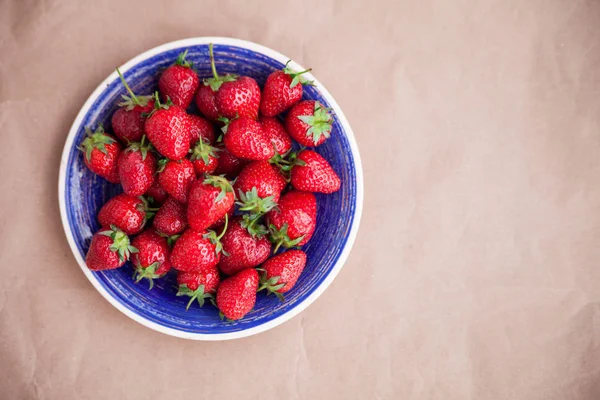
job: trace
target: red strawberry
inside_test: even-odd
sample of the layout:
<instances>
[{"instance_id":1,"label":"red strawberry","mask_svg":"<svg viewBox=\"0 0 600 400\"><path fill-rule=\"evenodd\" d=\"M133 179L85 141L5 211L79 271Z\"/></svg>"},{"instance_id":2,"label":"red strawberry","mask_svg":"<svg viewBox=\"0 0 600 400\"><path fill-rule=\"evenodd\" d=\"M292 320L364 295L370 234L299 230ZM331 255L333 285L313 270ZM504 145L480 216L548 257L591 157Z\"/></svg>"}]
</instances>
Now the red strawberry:
<instances>
[{"instance_id":1,"label":"red strawberry","mask_svg":"<svg viewBox=\"0 0 600 400\"><path fill-rule=\"evenodd\" d=\"M146 118L146 114L148 114L154 109L154 102L151 96L136 96L128 85L119 69L117 67L117 73L130 96L122 95L123 101L117 104L121 107L113 115L111 120L112 128L116 136L124 143L128 144L131 142L140 142L144 133L144 126Z\"/></svg>"},{"instance_id":2,"label":"red strawberry","mask_svg":"<svg viewBox=\"0 0 600 400\"><path fill-rule=\"evenodd\" d=\"M296 103L301 100L303 92L302 85L312 85L312 83L305 80L301 75L312 70L310 69L300 72L295 72L288 67L290 60L282 70L275 71L269 75L265 83L260 104L260 111L264 116L272 117L285 111Z\"/></svg>"},{"instance_id":3,"label":"red strawberry","mask_svg":"<svg viewBox=\"0 0 600 400\"><path fill-rule=\"evenodd\" d=\"M278 119L270 117L261 117L260 120L264 132L274 146L277 153L281 155L285 154L291 149L292 145L292 141L285 129L283 125Z\"/></svg>"},{"instance_id":4,"label":"red strawberry","mask_svg":"<svg viewBox=\"0 0 600 400\"><path fill-rule=\"evenodd\" d=\"M171 265L169 257L170 251L167 239L161 236L150 227L133 239L132 246L136 248L138 252L132 255L131 259L137 274L136 279L136 283L145 278L149 280L149 286L151 290L154 284L153 280L162 277L171 269Z\"/></svg>"},{"instance_id":5,"label":"red strawberry","mask_svg":"<svg viewBox=\"0 0 600 400\"><path fill-rule=\"evenodd\" d=\"M149 151L149 147L145 142L145 136L140 143L135 142L129 145L120 155L117 162L119 175L122 187L125 193L131 196L142 196L151 187L155 180L155 174L157 167L157 163L156 158L153 153Z\"/></svg>"},{"instance_id":6,"label":"red strawberry","mask_svg":"<svg viewBox=\"0 0 600 400\"><path fill-rule=\"evenodd\" d=\"M92 238L86 257L86 263L89 269L95 271L115 269L123 265L129 259L130 253L134 253L138 251L130 244L128 236L123 232L115 227L97 232Z\"/></svg>"},{"instance_id":7,"label":"red strawberry","mask_svg":"<svg viewBox=\"0 0 600 400\"><path fill-rule=\"evenodd\" d=\"M259 122L246 118L238 118L229 122L226 128L226 132L224 138L224 144L228 151L236 157L253 160L267 160L274 156L274 147L269 138L264 134L262 126Z\"/></svg>"},{"instance_id":8,"label":"red strawberry","mask_svg":"<svg viewBox=\"0 0 600 400\"><path fill-rule=\"evenodd\" d=\"M296 283L306 264L306 254L300 250L288 250L269 259L259 268L263 271L260 280L260 286L257 292L265 289L270 293L275 293L282 301L284 296L280 295L289 291Z\"/></svg>"},{"instance_id":9,"label":"red strawberry","mask_svg":"<svg viewBox=\"0 0 600 400\"><path fill-rule=\"evenodd\" d=\"M219 155L218 164L214 174L219 175L224 175L231 179L238 175L241 170L248 162L248 160L241 159L237 157L232 154L222 145L216 147L219 151Z\"/></svg>"},{"instance_id":10,"label":"red strawberry","mask_svg":"<svg viewBox=\"0 0 600 400\"><path fill-rule=\"evenodd\" d=\"M172 251L170 259L173 267L179 271L190 272L204 272L209 271L216 266L220 259L222 247L219 241L220 237L216 236L215 232L211 231L205 232L199 232L188 229L176 241Z\"/></svg>"},{"instance_id":11,"label":"red strawberry","mask_svg":"<svg viewBox=\"0 0 600 400\"><path fill-rule=\"evenodd\" d=\"M188 51L187 50L179 55L175 63L162 72L158 81L159 90L164 101L171 100L173 104L185 110L190 105L199 86L200 81L195 71L192 69L193 63L185 60Z\"/></svg>"},{"instance_id":12,"label":"red strawberry","mask_svg":"<svg viewBox=\"0 0 600 400\"><path fill-rule=\"evenodd\" d=\"M188 227L186 214L187 212L185 205L179 203L172 198L168 198L157 212L153 220L153 227L160 233L169 236L175 235L183 232Z\"/></svg>"},{"instance_id":13,"label":"red strawberry","mask_svg":"<svg viewBox=\"0 0 600 400\"><path fill-rule=\"evenodd\" d=\"M155 214L149 209L147 201L142 197L135 197L122 193L110 199L103 205L98 214L97 218L101 226L106 227L113 225L128 235L134 235L141 232L147 220Z\"/></svg>"},{"instance_id":14,"label":"red strawberry","mask_svg":"<svg viewBox=\"0 0 600 400\"><path fill-rule=\"evenodd\" d=\"M260 104L260 88L254 79L249 77L233 75L218 76L214 60L213 45L209 43L209 51L211 62L213 77L205 80L204 85L208 85L215 94L215 100L217 111L219 116L229 118L233 118L237 116L244 117L256 120L258 116L258 112ZM208 114L198 105L200 109L207 117L212 118L209 114L213 114L213 110L209 109L210 101L210 97L207 92L202 92L203 99L202 106L207 108Z\"/></svg>"},{"instance_id":15,"label":"red strawberry","mask_svg":"<svg viewBox=\"0 0 600 400\"><path fill-rule=\"evenodd\" d=\"M188 117L190 120L191 125L190 130L190 143L192 148L201 138L206 140L209 143L213 143L215 139L215 135L214 126L210 122L205 119L201 117L196 115L188 114Z\"/></svg>"},{"instance_id":16,"label":"red strawberry","mask_svg":"<svg viewBox=\"0 0 600 400\"><path fill-rule=\"evenodd\" d=\"M86 127L85 129L88 136L84 140L79 148L84 152L84 161L88 168L93 172L113 183L119 183L120 180L117 168L117 161L118 157L121 152L121 146L114 137L104 132L103 126L100 124L93 134L90 129Z\"/></svg>"},{"instance_id":17,"label":"red strawberry","mask_svg":"<svg viewBox=\"0 0 600 400\"><path fill-rule=\"evenodd\" d=\"M326 159L316 152L309 150L303 150L297 155L296 162L291 171L291 184L297 190L330 194L339 190L341 182L338 176Z\"/></svg>"},{"instance_id":18,"label":"red strawberry","mask_svg":"<svg viewBox=\"0 0 600 400\"><path fill-rule=\"evenodd\" d=\"M214 267L202 272L178 272L177 277L177 281L179 288L177 296L190 296L190 299L185 309L188 310L192 303L197 300L201 308L203 306L206 298L213 299L213 295L216 294L217 288L220 282L219 272L216 267Z\"/></svg>"},{"instance_id":19,"label":"red strawberry","mask_svg":"<svg viewBox=\"0 0 600 400\"><path fill-rule=\"evenodd\" d=\"M193 183L189 193L187 214L189 227L197 231L203 231L219 220L224 215L233 207L235 199L231 185L224 177L216 176L209 176L203 180L198 180Z\"/></svg>"},{"instance_id":20,"label":"red strawberry","mask_svg":"<svg viewBox=\"0 0 600 400\"><path fill-rule=\"evenodd\" d=\"M217 231L222 231L222 229L226 221L226 219L228 220L232 218L234 214L235 210L235 207L231 207L227 213L209 227L209 229Z\"/></svg>"},{"instance_id":21,"label":"red strawberry","mask_svg":"<svg viewBox=\"0 0 600 400\"><path fill-rule=\"evenodd\" d=\"M224 82L216 94L216 102L220 115L227 118L233 118L237 116L257 120L261 96L260 88L257 83L253 78L242 76L231 82Z\"/></svg>"},{"instance_id":22,"label":"red strawberry","mask_svg":"<svg viewBox=\"0 0 600 400\"><path fill-rule=\"evenodd\" d=\"M234 185L235 193L239 194L240 198L255 189L257 196L263 199L271 196L274 203L278 202L280 197L281 192L285 189L287 182L280 172L267 161L253 161L244 167L240 173Z\"/></svg>"},{"instance_id":23,"label":"red strawberry","mask_svg":"<svg viewBox=\"0 0 600 400\"><path fill-rule=\"evenodd\" d=\"M210 174L214 172L218 166L218 162L217 148L211 146L206 139L203 138L197 141L196 145L192 149L190 159L192 161L195 172L198 176L202 176L204 174Z\"/></svg>"},{"instance_id":24,"label":"red strawberry","mask_svg":"<svg viewBox=\"0 0 600 400\"><path fill-rule=\"evenodd\" d=\"M303 245L309 241L313 234L316 226L316 218L317 208L316 199L313 193L292 190L281 197L278 206L267 214L267 223L271 232L271 239L276 245L274 252L275 254L282 244L286 248Z\"/></svg>"},{"instance_id":25,"label":"red strawberry","mask_svg":"<svg viewBox=\"0 0 600 400\"><path fill-rule=\"evenodd\" d=\"M221 240L223 247L223 255L217 267L225 274L232 275L244 269L254 267L260 264L269 257L271 249L271 244L266 237L254 237L243 225L243 220L238 217L233 219L229 228Z\"/></svg>"},{"instance_id":26,"label":"red strawberry","mask_svg":"<svg viewBox=\"0 0 600 400\"><path fill-rule=\"evenodd\" d=\"M285 119L285 126L287 131L290 136L302 145L307 146L317 146L323 143L330 135L332 127L333 117L329 112L330 110L317 101L305 100L292 107Z\"/></svg>"},{"instance_id":27,"label":"red strawberry","mask_svg":"<svg viewBox=\"0 0 600 400\"><path fill-rule=\"evenodd\" d=\"M214 122L218 121L219 116L219 112L217 108L216 101L216 94L211 87L205 83L201 85L196 95L195 100L197 106L199 110L205 117Z\"/></svg>"},{"instance_id":28,"label":"red strawberry","mask_svg":"<svg viewBox=\"0 0 600 400\"><path fill-rule=\"evenodd\" d=\"M222 316L230 320L238 320L242 318L253 309L256 301L256 291L258 287L259 278L256 269L248 268L222 281L217 291L216 302Z\"/></svg>"},{"instance_id":29,"label":"red strawberry","mask_svg":"<svg viewBox=\"0 0 600 400\"><path fill-rule=\"evenodd\" d=\"M190 147L190 131L191 123L187 114L183 109L173 105L161 105L156 97L156 109L146 121L145 126L146 135L155 148L164 156L172 160L180 160L186 156Z\"/></svg>"},{"instance_id":30,"label":"red strawberry","mask_svg":"<svg viewBox=\"0 0 600 400\"><path fill-rule=\"evenodd\" d=\"M147 191L146 193L149 198L153 204L162 205L166 201L168 197L168 193L162 188L157 180L155 180L151 187Z\"/></svg>"},{"instance_id":31,"label":"red strawberry","mask_svg":"<svg viewBox=\"0 0 600 400\"><path fill-rule=\"evenodd\" d=\"M159 168L158 181L163 189L172 197L180 203L186 203L188 198L188 194L191 184L195 179L194 166L190 160L184 158L184 159L178 161L166 160L159 160Z\"/></svg>"}]
</instances>

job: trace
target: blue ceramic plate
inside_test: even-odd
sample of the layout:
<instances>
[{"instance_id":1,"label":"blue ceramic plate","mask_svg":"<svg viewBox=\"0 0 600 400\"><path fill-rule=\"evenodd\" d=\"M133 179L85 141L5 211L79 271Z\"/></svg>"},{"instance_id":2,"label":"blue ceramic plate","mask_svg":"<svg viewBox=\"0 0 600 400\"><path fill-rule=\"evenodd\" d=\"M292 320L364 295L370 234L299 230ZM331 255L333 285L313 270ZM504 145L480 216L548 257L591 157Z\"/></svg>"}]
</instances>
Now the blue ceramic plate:
<instances>
[{"instance_id":1,"label":"blue ceramic plate","mask_svg":"<svg viewBox=\"0 0 600 400\"><path fill-rule=\"evenodd\" d=\"M202 340L221 340L245 337L275 327L302 311L325 290L339 272L348 256L357 232L362 208L363 190L362 170L357 146L351 129L342 111L327 90L309 73L305 77L316 82L314 87L305 87L304 98L318 100L334 110L335 118L331 138L315 150L328 160L341 178L341 190L331 195L317 195L318 204L317 227L312 240L304 248L308 257L307 266L294 288L286 294L286 301L282 303L274 296L259 295L254 310L238 322L221 322L217 309L210 305L203 308L193 307L185 311L187 299L176 296L176 281L174 272L160 279L151 291L146 283L134 284L131 264L112 271L92 272L86 267L84 259L92 236L99 228L95 215L103 203L120 191L119 186L111 184L89 171L84 164L82 154L77 148L85 136L84 127L96 127L100 122L110 131L110 117L116 109L116 105L125 89L114 71L90 96L74 121L65 144L61 160L59 182L59 198L62 221L69 244L82 270L97 290L113 305L125 314L143 325L167 334L184 338ZM182 40L159 46L136 57L119 68L136 94L151 94L156 89L158 77L162 70L174 62L180 52L188 50L187 59L193 62L201 78L210 76L208 44L213 42L218 73L234 73L253 77L261 86L270 73L283 67L288 57L265 47L249 42L228 38L209 37ZM306 68L291 62L290 67L300 71Z\"/></svg>"}]
</instances>

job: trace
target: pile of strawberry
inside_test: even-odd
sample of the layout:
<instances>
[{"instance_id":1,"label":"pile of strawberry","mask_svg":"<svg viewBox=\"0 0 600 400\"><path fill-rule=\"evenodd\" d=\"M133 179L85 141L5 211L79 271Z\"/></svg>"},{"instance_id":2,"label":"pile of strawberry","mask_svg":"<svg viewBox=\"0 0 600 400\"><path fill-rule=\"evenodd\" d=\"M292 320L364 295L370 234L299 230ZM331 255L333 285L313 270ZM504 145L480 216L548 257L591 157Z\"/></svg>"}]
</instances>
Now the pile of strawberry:
<instances>
[{"instance_id":1,"label":"pile of strawberry","mask_svg":"<svg viewBox=\"0 0 600 400\"><path fill-rule=\"evenodd\" d=\"M213 77L201 81L184 53L159 76L158 92L151 96L135 96L118 70L119 75L128 92L112 117L111 124L114 135L108 133L100 126L88 135L80 146L89 169L113 183L120 183L124 192L112 198L99 210L98 219L102 229L93 236L86 258L87 267L94 271L120 268L128 259L134 264L136 282L147 278L152 289L154 279L161 278L172 269L177 270L178 296L190 296L187 308L196 300L201 307L208 298L228 320L238 320L253 309L258 291L264 290L280 297L294 286L306 263L306 254L298 248L310 240L316 226L317 203L313 193L333 193L340 188L340 179L326 160L316 152L303 148L296 152L292 151L292 138L302 146L319 146L330 136L332 121L330 110L316 101L302 100L303 84L310 84L301 75L308 71L296 72L287 67L269 75L262 91L254 79L244 76L216 74L212 43L209 47ZM203 117L186 111L194 100Z\"/></svg>"}]
</instances>

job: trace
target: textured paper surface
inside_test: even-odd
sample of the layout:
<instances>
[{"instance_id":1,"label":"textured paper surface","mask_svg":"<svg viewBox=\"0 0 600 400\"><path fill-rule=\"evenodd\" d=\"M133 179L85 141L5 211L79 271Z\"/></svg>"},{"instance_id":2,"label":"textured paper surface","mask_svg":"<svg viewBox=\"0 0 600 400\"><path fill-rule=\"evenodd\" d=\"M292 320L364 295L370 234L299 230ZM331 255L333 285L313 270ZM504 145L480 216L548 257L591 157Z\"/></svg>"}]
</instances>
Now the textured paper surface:
<instances>
[{"instance_id":1,"label":"textured paper surface","mask_svg":"<svg viewBox=\"0 0 600 400\"><path fill-rule=\"evenodd\" d=\"M253 2L197 1L160 2L100 1L88 2L0 0L0 319L0 399L162 399L166 398L281 399L463 399L592 400L600 398L600 23L600 3L592 1L353 1ZM60 222L57 199L58 160L71 122L90 93L117 65L154 46L177 39L211 35L243 38L269 46L310 67L339 102L353 127L363 159L365 178L365 207L356 245L344 269L322 297L296 318L273 330L247 339L218 343L191 342L158 334L128 319L100 296L82 274L69 249Z\"/></svg>"}]
</instances>

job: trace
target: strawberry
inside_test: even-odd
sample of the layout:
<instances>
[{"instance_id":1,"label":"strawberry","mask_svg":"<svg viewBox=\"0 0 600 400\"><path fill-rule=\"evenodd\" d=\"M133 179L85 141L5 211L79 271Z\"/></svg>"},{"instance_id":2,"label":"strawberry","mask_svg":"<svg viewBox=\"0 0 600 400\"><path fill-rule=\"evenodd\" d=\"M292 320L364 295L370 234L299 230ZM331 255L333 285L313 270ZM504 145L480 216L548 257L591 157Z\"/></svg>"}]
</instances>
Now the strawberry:
<instances>
[{"instance_id":1,"label":"strawberry","mask_svg":"<svg viewBox=\"0 0 600 400\"><path fill-rule=\"evenodd\" d=\"M170 251L167 239L160 236L154 229L149 228L137 236L133 239L132 246L136 248L138 252L132 255L131 259L136 271L136 283L144 279L149 279L149 289L153 288L154 280L163 276L171 269L171 264L169 259Z\"/></svg>"},{"instance_id":2,"label":"strawberry","mask_svg":"<svg viewBox=\"0 0 600 400\"><path fill-rule=\"evenodd\" d=\"M291 184L297 190L330 194L339 190L341 182L339 177L324 157L314 151L308 150L304 150L297 154L296 163L291 170Z\"/></svg>"},{"instance_id":3,"label":"strawberry","mask_svg":"<svg viewBox=\"0 0 600 400\"><path fill-rule=\"evenodd\" d=\"M111 121L112 128L116 136L124 143L128 144L131 142L140 142L144 133L144 124L146 119L146 115L150 113L154 107L154 101L152 96L136 96L131 89L125 80L118 67L117 72L129 95L122 95L123 101L117 104L121 107L113 114Z\"/></svg>"},{"instance_id":4,"label":"strawberry","mask_svg":"<svg viewBox=\"0 0 600 400\"><path fill-rule=\"evenodd\" d=\"M274 293L283 301L282 294L288 292L296 283L306 264L306 254L300 250L288 250L269 259L260 267L261 272L259 291L266 289L269 294Z\"/></svg>"},{"instance_id":5,"label":"strawberry","mask_svg":"<svg viewBox=\"0 0 600 400\"><path fill-rule=\"evenodd\" d=\"M214 267L202 272L178 272L177 277L177 281L179 288L176 296L189 296L190 299L186 307L186 312L192 304L196 299L198 302L200 307L203 307L206 298L213 299L220 281L219 273L216 267Z\"/></svg>"},{"instance_id":6,"label":"strawberry","mask_svg":"<svg viewBox=\"0 0 600 400\"><path fill-rule=\"evenodd\" d=\"M97 129L93 132L87 127L85 128L87 136L83 141L79 149L84 152L84 162L91 171L104 178L112 183L119 183L120 180L117 168L117 160L122 148L114 137L104 132L103 126L99 125Z\"/></svg>"},{"instance_id":7,"label":"strawberry","mask_svg":"<svg viewBox=\"0 0 600 400\"><path fill-rule=\"evenodd\" d=\"M191 152L190 160L192 161L196 175L201 176L204 174L212 174L216 169L219 162L217 152L219 149L212 147L206 139L204 138L198 140L195 146L190 150Z\"/></svg>"},{"instance_id":8,"label":"strawberry","mask_svg":"<svg viewBox=\"0 0 600 400\"><path fill-rule=\"evenodd\" d=\"M230 220L233 216L235 211L235 207L231 207L227 213L209 227L209 229L214 230L221 230L225 223L226 219Z\"/></svg>"},{"instance_id":9,"label":"strawberry","mask_svg":"<svg viewBox=\"0 0 600 400\"><path fill-rule=\"evenodd\" d=\"M169 236L180 234L188 227L186 214L187 212L185 205L177 202L172 198L168 198L163 205L159 208L153 220L153 227L160 233Z\"/></svg>"},{"instance_id":10,"label":"strawberry","mask_svg":"<svg viewBox=\"0 0 600 400\"><path fill-rule=\"evenodd\" d=\"M255 189L257 196L263 199L271 196L273 202L278 203L281 192L285 189L287 182L280 172L267 161L253 161L244 167L240 173L234 185L235 193L239 194L240 198Z\"/></svg>"},{"instance_id":11,"label":"strawberry","mask_svg":"<svg viewBox=\"0 0 600 400\"><path fill-rule=\"evenodd\" d=\"M184 53L180 53L175 63L163 71L159 78L158 84L160 93L164 101L170 100L176 106L185 110L191 103L198 88L200 83L199 79L196 73L193 69L193 63L185 60L188 52L187 49Z\"/></svg>"},{"instance_id":12,"label":"strawberry","mask_svg":"<svg viewBox=\"0 0 600 400\"><path fill-rule=\"evenodd\" d=\"M180 203L186 203L188 198L188 194L191 184L195 179L194 164L189 160L184 158L184 159L177 161L163 159L159 161L159 168L158 181L163 189L172 197Z\"/></svg>"},{"instance_id":13,"label":"strawberry","mask_svg":"<svg viewBox=\"0 0 600 400\"><path fill-rule=\"evenodd\" d=\"M203 231L219 220L224 215L233 207L235 198L231 185L224 177L218 176L209 176L202 180L198 180L193 183L188 196L188 206L187 215L190 228L199 231Z\"/></svg>"},{"instance_id":14,"label":"strawberry","mask_svg":"<svg viewBox=\"0 0 600 400\"><path fill-rule=\"evenodd\" d=\"M229 228L221 240L224 255L217 266L219 270L228 275L232 275L244 269L254 267L260 264L269 257L271 249L271 244L266 237L255 237L243 226L243 222L240 217L236 217L232 221Z\"/></svg>"},{"instance_id":15,"label":"strawberry","mask_svg":"<svg viewBox=\"0 0 600 400\"><path fill-rule=\"evenodd\" d=\"M323 143L330 135L332 127L333 117L329 112L331 109L327 108L317 101L309 100L305 100L293 106L285 118L285 126L287 131L290 136L302 145L307 146L317 146Z\"/></svg>"},{"instance_id":16,"label":"strawberry","mask_svg":"<svg viewBox=\"0 0 600 400\"><path fill-rule=\"evenodd\" d=\"M95 271L115 269L120 267L129 259L130 253L134 253L138 250L130 245L129 237L124 232L113 226L108 229L100 231L93 235L86 257L86 263L89 269Z\"/></svg>"},{"instance_id":17,"label":"strawberry","mask_svg":"<svg viewBox=\"0 0 600 400\"><path fill-rule=\"evenodd\" d=\"M267 214L266 219L268 225L271 232L271 241L276 244L274 252L275 254L281 245L287 248L303 245L309 241L313 234L316 226L316 220L317 206L314 194L307 192L292 190L281 197L277 208L273 209Z\"/></svg>"},{"instance_id":18,"label":"strawberry","mask_svg":"<svg viewBox=\"0 0 600 400\"><path fill-rule=\"evenodd\" d=\"M233 118L237 116L257 120L261 95L260 88L257 83L253 78L242 76L231 82L224 82L216 94L216 104L221 116L228 118Z\"/></svg>"},{"instance_id":19,"label":"strawberry","mask_svg":"<svg viewBox=\"0 0 600 400\"><path fill-rule=\"evenodd\" d=\"M233 118L237 116L256 120L258 116L258 112L260 104L260 88L254 79L243 76L231 75L219 76L217 73L214 58L212 42L209 46L209 52L213 77L205 80L204 85L209 86L214 94L214 99L217 110L217 116L229 118ZM202 113L213 120L214 112L212 108L210 96L208 92L203 92L201 96L203 101L198 106Z\"/></svg>"},{"instance_id":20,"label":"strawberry","mask_svg":"<svg viewBox=\"0 0 600 400\"><path fill-rule=\"evenodd\" d=\"M275 71L268 76L264 86L260 106L260 112L267 117L272 117L285 111L302 99L303 91L302 85L312 85L312 83L305 80L301 75L312 70L310 69L300 72L295 72L287 66L291 61L290 59L282 70Z\"/></svg>"},{"instance_id":21,"label":"strawberry","mask_svg":"<svg viewBox=\"0 0 600 400\"><path fill-rule=\"evenodd\" d=\"M205 83L198 89L195 99L196 104L200 112L208 119L214 122L218 121L219 116L219 112L217 108L216 101L216 94L212 88Z\"/></svg>"},{"instance_id":22,"label":"strawberry","mask_svg":"<svg viewBox=\"0 0 600 400\"><path fill-rule=\"evenodd\" d=\"M263 131L269 139L275 148L276 152L281 155L285 154L291 149L292 145L292 141L285 129L283 125L278 119L271 117L267 117L261 116L259 120L263 128Z\"/></svg>"},{"instance_id":23,"label":"strawberry","mask_svg":"<svg viewBox=\"0 0 600 400\"><path fill-rule=\"evenodd\" d=\"M157 163L156 158L153 153L149 151L150 146L145 143L145 136L140 143L136 142L130 144L120 155L117 162L119 175L122 187L125 193L134 197L143 195L151 187L155 180L155 174L157 167Z\"/></svg>"},{"instance_id":24,"label":"strawberry","mask_svg":"<svg viewBox=\"0 0 600 400\"><path fill-rule=\"evenodd\" d=\"M197 115L187 114L191 124L190 129L190 144L192 148L200 139L205 139L209 143L213 143L215 139L215 133L214 126L210 122L205 119Z\"/></svg>"},{"instance_id":25,"label":"strawberry","mask_svg":"<svg viewBox=\"0 0 600 400\"><path fill-rule=\"evenodd\" d=\"M224 175L231 179L238 175L241 170L248 162L248 160L241 159L237 157L232 154L222 145L217 145L216 149L219 151L219 155L218 164L214 174L219 175Z\"/></svg>"},{"instance_id":26,"label":"strawberry","mask_svg":"<svg viewBox=\"0 0 600 400\"><path fill-rule=\"evenodd\" d=\"M216 266L220 259L222 248L220 241L227 228L227 224L225 224L223 231L218 237L214 231L199 232L191 229L186 230L176 241L172 251L170 259L173 267L179 271L188 272L205 272L210 270Z\"/></svg>"},{"instance_id":27,"label":"strawberry","mask_svg":"<svg viewBox=\"0 0 600 400\"><path fill-rule=\"evenodd\" d=\"M106 227L113 225L128 235L134 235L141 232L147 220L153 216L154 209L150 209L146 200L142 197L135 197L122 193L110 199L103 205L98 214L97 218L101 226Z\"/></svg>"},{"instance_id":28,"label":"strawberry","mask_svg":"<svg viewBox=\"0 0 600 400\"><path fill-rule=\"evenodd\" d=\"M226 132L224 138L224 142L225 146L230 153L237 157L252 160L267 160L274 156L275 153L273 145L269 139L264 133L262 126L259 122L246 118L238 118L229 121L225 128Z\"/></svg>"},{"instance_id":29,"label":"strawberry","mask_svg":"<svg viewBox=\"0 0 600 400\"><path fill-rule=\"evenodd\" d=\"M168 197L168 193L162 188L157 180L155 180L151 187L147 190L146 194L150 202L154 204L161 205L166 201Z\"/></svg>"},{"instance_id":30,"label":"strawberry","mask_svg":"<svg viewBox=\"0 0 600 400\"><path fill-rule=\"evenodd\" d=\"M158 98L155 94L155 110L145 123L145 129L147 137L157 150L164 156L172 160L180 160L186 156L190 147L190 131L191 123L184 109L169 104L163 105L159 102Z\"/></svg>"},{"instance_id":31,"label":"strawberry","mask_svg":"<svg viewBox=\"0 0 600 400\"><path fill-rule=\"evenodd\" d=\"M249 268L239 272L235 275L223 280L217 290L216 302L222 316L230 320L238 320L242 318L253 309L256 301L256 291L258 287L259 278L256 269Z\"/></svg>"}]
</instances>

